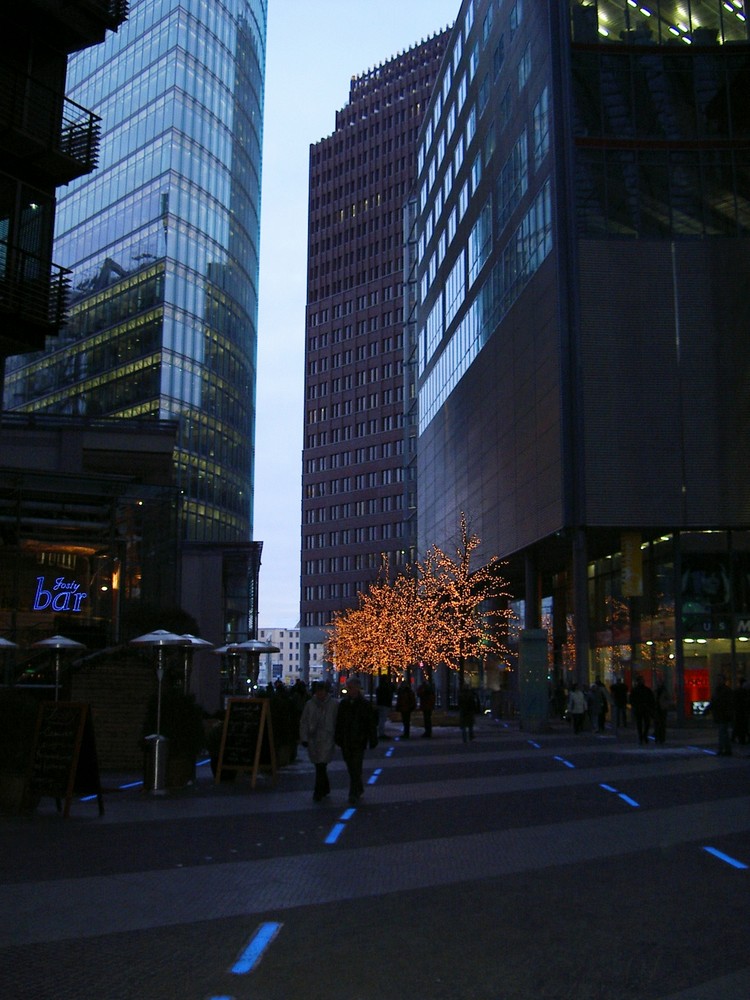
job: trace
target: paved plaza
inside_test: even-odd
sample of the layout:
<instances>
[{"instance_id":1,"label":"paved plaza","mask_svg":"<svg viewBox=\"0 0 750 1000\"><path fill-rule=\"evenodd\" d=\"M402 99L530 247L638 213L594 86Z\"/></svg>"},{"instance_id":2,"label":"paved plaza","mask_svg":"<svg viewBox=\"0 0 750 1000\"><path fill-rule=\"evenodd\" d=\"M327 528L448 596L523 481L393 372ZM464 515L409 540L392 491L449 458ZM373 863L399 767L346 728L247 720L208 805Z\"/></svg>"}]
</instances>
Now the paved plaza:
<instances>
[{"instance_id":1,"label":"paved plaza","mask_svg":"<svg viewBox=\"0 0 750 1000\"><path fill-rule=\"evenodd\" d=\"M366 796L355 809L348 806L346 771L340 759L330 765L333 793L322 804L312 802L313 767L303 759L279 772L275 786L263 776L253 791L247 779L216 785L204 764L193 787L164 795L145 794L138 786L122 788L141 776L103 775L105 814L99 817L96 802L74 801L67 820L44 798L33 818L0 818L0 996L9 1000L229 1000L627 1000L745 1000L750 993L750 893L750 748L740 747L732 758L717 758L712 727L670 732L666 746L639 748L631 730L574 736L563 722L540 735L521 732L517 724L482 719L474 741L464 745L456 728L437 728L429 741L415 728L409 741L398 740L399 726L365 759Z\"/></svg>"}]
</instances>

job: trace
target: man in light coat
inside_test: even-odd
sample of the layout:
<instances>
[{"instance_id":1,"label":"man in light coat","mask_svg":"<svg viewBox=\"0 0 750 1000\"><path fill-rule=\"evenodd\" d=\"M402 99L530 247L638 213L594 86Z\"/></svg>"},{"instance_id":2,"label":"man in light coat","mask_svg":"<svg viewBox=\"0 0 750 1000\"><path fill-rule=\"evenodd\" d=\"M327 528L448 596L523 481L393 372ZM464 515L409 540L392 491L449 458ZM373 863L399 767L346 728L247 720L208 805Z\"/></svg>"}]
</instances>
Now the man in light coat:
<instances>
[{"instance_id":1,"label":"man in light coat","mask_svg":"<svg viewBox=\"0 0 750 1000\"><path fill-rule=\"evenodd\" d=\"M338 702L332 698L326 684L319 681L313 688L312 696L305 704L300 721L300 740L303 747L307 748L310 759L315 767L315 781L313 800L318 802L330 794L330 785L326 767L334 754L336 723L338 708Z\"/></svg>"}]
</instances>

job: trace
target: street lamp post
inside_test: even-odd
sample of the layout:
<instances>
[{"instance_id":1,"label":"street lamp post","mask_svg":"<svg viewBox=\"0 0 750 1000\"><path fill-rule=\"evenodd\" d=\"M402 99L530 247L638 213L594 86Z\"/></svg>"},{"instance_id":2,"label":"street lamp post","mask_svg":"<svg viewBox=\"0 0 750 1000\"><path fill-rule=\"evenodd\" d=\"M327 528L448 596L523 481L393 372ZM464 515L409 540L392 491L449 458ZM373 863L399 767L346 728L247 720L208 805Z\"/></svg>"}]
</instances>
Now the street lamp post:
<instances>
[{"instance_id":1,"label":"street lamp post","mask_svg":"<svg viewBox=\"0 0 750 1000\"><path fill-rule=\"evenodd\" d=\"M156 794L164 794L166 783L167 739L161 733L162 684L164 675L164 651L166 646L186 645L186 640L181 636L162 629L159 629L131 640L131 645L153 647L157 652L157 704L156 733L146 737L151 753L148 772L145 778L148 787Z\"/></svg>"},{"instance_id":2,"label":"street lamp post","mask_svg":"<svg viewBox=\"0 0 750 1000\"><path fill-rule=\"evenodd\" d=\"M271 643L256 639L250 639L243 642L236 644L236 649L247 654L248 659L252 666L249 672L251 681L253 685L257 684L259 668L259 659L261 654L279 652L279 648Z\"/></svg>"},{"instance_id":3,"label":"street lamp post","mask_svg":"<svg viewBox=\"0 0 750 1000\"><path fill-rule=\"evenodd\" d=\"M213 644L207 641L188 633L180 636L185 645L184 654L184 666L183 687L185 696L189 694L190 686L190 678L192 666L192 660L193 654L196 648L213 648Z\"/></svg>"},{"instance_id":4,"label":"street lamp post","mask_svg":"<svg viewBox=\"0 0 750 1000\"><path fill-rule=\"evenodd\" d=\"M63 650L84 649L84 644L60 635L56 635L47 639L41 640L32 644L32 648L42 648L53 649L55 653L55 701L59 701L59 693Z\"/></svg>"}]
</instances>

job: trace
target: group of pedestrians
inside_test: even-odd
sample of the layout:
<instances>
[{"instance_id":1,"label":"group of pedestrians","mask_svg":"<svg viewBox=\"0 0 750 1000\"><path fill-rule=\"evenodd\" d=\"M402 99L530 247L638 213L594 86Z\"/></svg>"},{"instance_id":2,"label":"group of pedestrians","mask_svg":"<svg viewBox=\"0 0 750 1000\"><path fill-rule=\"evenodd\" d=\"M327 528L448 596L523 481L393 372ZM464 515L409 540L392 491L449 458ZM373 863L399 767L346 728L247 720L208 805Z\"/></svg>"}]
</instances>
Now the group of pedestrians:
<instances>
[{"instance_id":1,"label":"group of pedestrians","mask_svg":"<svg viewBox=\"0 0 750 1000\"><path fill-rule=\"evenodd\" d=\"M339 701L332 696L329 683L321 681L313 684L311 696L304 705L299 722L299 739L315 768L314 801L320 802L330 794L331 788L327 769L337 746L341 750L349 776L349 802L356 805L364 791L362 775L364 755L367 748L375 748L380 739L387 739L386 724L394 705L402 720L401 739L410 739L412 713L419 707L423 716L423 738L432 737L432 718L436 700L436 689L431 677L425 677L415 692L407 678L396 687L388 675L382 674L375 690L375 706L364 697L360 681L355 677L350 678L345 688L344 697ZM461 685L458 698L459 724L464 744L474 739L474 721L481 708L477 694L468 682Z\"/></svg>"},{"instance_id":2,"label":"group of pedestrians","mask_svg":"<svg viewBox=\"0 0 750 1000\"><path fill-rule=\"evenodd\" d=\"M573 724L574 733L579 733L583 730L586 718L590 720L591 729L602 734L605 730L607 716L609 712L609 703L606 691L600 679L598 678L585 690L576 683L572 683L567 701L567 714Z\"/></svg>"},{"instance_id":3,"label":"group of pedestrians","mask_svg":"<svg viewBox=\"0 0 750 1000\"><path fill-rule=\"evenodd\" d=\"M716 685L706 712L711 712L718 731L718 756L732 756L732 744L747 745L749 737L748 728L750 717L750 686L744 677L740 677L735 688L731 689L725 674L719 674Z\"/></svg>"},{"instance_id":4,"label":"group of pedestrians","mask_svg":"<svg viewBox=\"0 0 750 1000\"><path fill-rule=\"evenodd\" d=\"M586 718L590 720L591 729L600 734L605 732L607 717L609 713L610 701L614 709L614 728L627 727L628 704L631 709L636 728L639 746L647 743L653 725L655 743L665 743L667 714L671 700L662 679L654 691L646 684L641 674L635 676L633 690L629 691L627 684L621 677L613 683L608 692L599 677L585 690L576 683L572 683L567 703L567 713L573 724L574 733L579 733L583 730Z\"/></svg>"},{"instance_id":5,"label":"group of pedestrians","mask_svg":"<svg viewBox=\"0 0 750 1000\"><path fill-rule=\"evenodd\" d=\"M363 696L360 681L350 677L344 698L339 702L333 698L326 682L317 682L313 687L313 693L303 709L299 728L301 745L307 749L310 759L315 767L314 801L319 802L331 793L327 769L337 745L340 749L349 775L349 802L353 805L358 802L364 791L362 774L365 750L375 748L378 742L378 717L372 706Z\"/></svg>"}]
</instances>

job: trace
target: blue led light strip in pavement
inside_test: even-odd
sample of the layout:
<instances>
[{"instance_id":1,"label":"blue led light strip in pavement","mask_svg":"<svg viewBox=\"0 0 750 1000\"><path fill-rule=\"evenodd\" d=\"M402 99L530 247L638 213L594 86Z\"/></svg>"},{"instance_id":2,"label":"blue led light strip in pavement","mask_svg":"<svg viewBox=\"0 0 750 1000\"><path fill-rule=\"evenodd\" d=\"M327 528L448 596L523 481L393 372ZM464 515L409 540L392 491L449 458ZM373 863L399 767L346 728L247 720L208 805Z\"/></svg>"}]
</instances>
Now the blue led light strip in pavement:
<instances>
[{"instance_id":1,"label":"blue led light strip in pavement","mask_svg":"<svg viewBox=\"0 0 750 1000\"><path fill-rule=\"evenodd\" d=\"M561 756L555 755L553 759L557 760L564 764L567 768L575 768L574 764L563 758Z\"/></svg>"},{"instance_id":2,"label":"blue led light strip in pavement","mask_svg":"<svg viewBox=\"0 0 750 1000\"><path fill-rule=\"evenodd\" d=\"M628 796L624 793L618 793L619 797L628 804L634 807L639 807L639 803Z\"/></svg>"},{"instance_id":3,"label":"blue led light strip in pavement","mask_svg":"<svg viewBox=\"0 0 750 1000\"><path fill-rule=\"evenodd\" d=\"M530 745L535 748L541 748L540 744L532 740L528 740L529 745Z\"/></svg>"},{"instance_id":4,"label":"blue led light strip in pavement","mask_svg":"<svg viewBox=\"0 0 750 1000\"><path fill-rule=\"evenodd\" d=\"M607 784L601 783L600 786L603 790L614 793L617 791L615 788Z\"/></svg>"},{"instance_id":5,"label":"blue led light strip in pavement","mask_svg":"<svg viewBox=\"0 0 750 1000\"><path fill-rule=\"evenodd\" d=\"M325 844L334 844L345 828L345 823L337 823L331 830L325 840Z\"/></svg>"},{"instance_id":6,"label":"blue led light strip in pavement","mask_svg":"<svg viewBox=\"0 0 750 1000\"><path fill-rule=\"evenodd\" d=\"M375 783L382 772L382 768L379 768L374 771L372 775L368 780L368 784L371 785Z\"/></svg>"},{"instance_id":7,"label":"blue led light strip in pavement","mask_svg":"<svg viewBox=\"0 0 750 1000\"><path fill-rule=\"evenodd\" d=\"M704 846L703 850L711 854L721 860L738 869L747 869L748 865L743 863L736 859L722 852L715 848L708 846Z\"/></svg>"},{"instance_id":8,"label":"blue led light strip in pavement","mask_svg":"<svg viewBox=\"0 0 750 1000\"><path fill-rule=\"evenodd\" d=\"M231 973L239 975L247 974L257 965L266 949L282 927L282 923L268 922L260 926L235 963L230 969Z\"/></svg>"}]
</instances>

